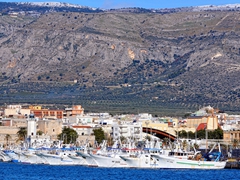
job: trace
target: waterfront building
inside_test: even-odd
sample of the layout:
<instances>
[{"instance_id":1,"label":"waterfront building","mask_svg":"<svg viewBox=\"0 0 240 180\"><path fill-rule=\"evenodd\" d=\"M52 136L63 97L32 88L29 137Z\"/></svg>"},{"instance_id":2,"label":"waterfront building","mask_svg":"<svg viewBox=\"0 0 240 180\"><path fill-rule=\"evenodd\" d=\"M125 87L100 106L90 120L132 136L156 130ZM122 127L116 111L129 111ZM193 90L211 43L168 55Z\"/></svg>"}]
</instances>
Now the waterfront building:
<instances>
[{"instance_id":1,"label":"waterfront building","mask_svg":"<svg viewBox=\"0 0 240 180\"><path fill-rule=\"evenodd\" d=\"M94 128L90 126L86 125L75 125L71 126L72 128L73 129L77 132L77 134L81 136L85 135L89 136L93 134L93 130Z\"/></svg>"},{"instance_id":2,"label":"waterfront building","mask_svg":"<svg viewBox=\"0 0 240 180\"><path fill-rule=\"evenodd\" d=\"M71 128L75 130L77 132L78 136L77 141L79 145L84 145L85 142L89 142L92 145L96 144L95 143L95 136L93 134L93 129L94 129L96 128L86 125L72 125Z\"/></svg>"},{"instance_id":3,"label":"waterfront building","mask_svg":"<svg viewBox=\"0 0 240 180\"><path fill-rule=\"evenodd\" d=\"M237 140L239 143L240 139L240 129L236 130L231 130L223 131L223 137L224 141L229 141L234 142L232 141Z\"/></svg>"},{"instance_id":4,"label":"waterfront building","mask_svg":"<svg viewBox=\"0 0 240 180\"><path fill-rule=\"evenodd\" d=\"M240 115L228 115L227 117L226 115L225 122L222 127L223 131L223 137L225 141L232 141L237 140L239 143L240 139Z\"/></svg>"},{"instance_id":5,"label":"waterfront building","mask_svg":"<svg viewBox=\"0 0 240 180\"><path fill-rule=\"evenodd\" d=\"M217 115L219 111L218 109L215 109L210 106L208 106L203 108L202 108L197 111L196 112L191 114L191 116L187 117L187 121L186 126L190 128L193 128L198 129L196 128L200 125L198 124L206 123L206 129L211 130L219 129L218 128L219 126L218 117Z\"/></svg>"},{"instance_id":6,"label":"waterfront building","mask_svg":"<svg viewBox=\"0 0 240 180\"><path fill-rule=\"evenodd\" d=\"M94 117L87 115L77 115L76 118L76 124L92 124L93 122Z\"/></svg>"},{"instance_id":7,"label":"waterfront building","mask_svg":"<svg viewBox=\"0 0 240 180\"><path fill-rule=\"evenodd\" d=\"M117 140L121 138L119 137L123 137L136 140L137 141L141 141L143 137L142 128L142 123L136 122L129 123L119 121L118 123L112 124L112 136L114 140Z\"/></svg>"},{"instance_id":8,"label":"waterfront building","mask_svg":"<svg viewBox=\"0 0 240 180\"><path fill-rule=\"evenodd\" d=\"M50 136L52 140L56 140L57 139L57 135L61 133L62 131L62 120L60 119L49 119L45 120L38 120L38 126L37 130L44 132L42 133L44 134Z\"/></svg>"},{"instance_id":9,"label":"waterfront building","mask_svg":"<svg viewBox=\"0 0 240 180\"><path fill-rule=\"evenodd\" d=\"M43 118L48 119L62 119L63 117L63 110L57 110L41 109L35 109L31 110L35 116L36 118L43 119Z\"/></svg>"}]
</instances>

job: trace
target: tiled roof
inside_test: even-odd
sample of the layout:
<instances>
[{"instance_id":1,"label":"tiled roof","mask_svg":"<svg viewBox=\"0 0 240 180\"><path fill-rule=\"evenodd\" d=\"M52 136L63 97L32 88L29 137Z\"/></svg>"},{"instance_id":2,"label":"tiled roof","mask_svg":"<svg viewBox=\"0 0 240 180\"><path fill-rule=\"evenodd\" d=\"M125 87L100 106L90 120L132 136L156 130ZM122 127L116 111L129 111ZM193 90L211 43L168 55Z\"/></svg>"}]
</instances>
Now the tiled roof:
<instances>
[{"instance_id":1,"label":"tiled roof","mask_svg":"<svg viewBox=\"0 0 240 180\"><path fill-rule=\"evenodd\" d=\"M200 123L197 128L196 131L203 130L205 130L207 126L207 123Z\"/></svg>"}]
</instances>

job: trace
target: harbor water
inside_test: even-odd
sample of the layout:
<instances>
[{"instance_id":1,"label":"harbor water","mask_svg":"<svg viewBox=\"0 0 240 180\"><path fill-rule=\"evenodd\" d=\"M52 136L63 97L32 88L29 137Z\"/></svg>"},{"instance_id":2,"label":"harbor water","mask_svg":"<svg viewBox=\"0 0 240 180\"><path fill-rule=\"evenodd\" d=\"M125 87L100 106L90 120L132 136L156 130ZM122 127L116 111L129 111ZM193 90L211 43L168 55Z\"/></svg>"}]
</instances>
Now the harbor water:
<instances>
[{"instance_id":1,"label":"harbor water","mask_svg":"<svg viewBox=\"0 0 240 180\"><path fill-rule=\"evenodd\" d=\"M238 169L207 170L173 169L144 169L122 168L99 168L95 167L75 166L59 166L39 165L35 165L15 163L6 163L0 162L1 171L0 176L0 180L26 180L24 179L33 180L114 180L118 179L123 180L123 179L130 180L155 180L159 179L164 180L197 180L201 179L212 180L240 180L240 170Z\"/></svg>"}]
</instances>

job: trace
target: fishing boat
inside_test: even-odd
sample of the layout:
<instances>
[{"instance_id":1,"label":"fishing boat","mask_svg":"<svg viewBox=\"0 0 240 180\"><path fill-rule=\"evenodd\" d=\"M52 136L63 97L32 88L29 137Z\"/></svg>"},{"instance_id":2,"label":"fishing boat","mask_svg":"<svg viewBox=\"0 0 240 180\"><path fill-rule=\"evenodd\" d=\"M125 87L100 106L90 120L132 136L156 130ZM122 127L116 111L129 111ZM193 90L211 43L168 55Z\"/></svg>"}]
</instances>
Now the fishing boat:
<instances>
[{"instance_id":1,"label":"fishing boat","mask_svg":"<svg viewBox=\"0 0 240 180\"><path fill-rule=\"evenodd\" d=\"M120 156L128 165L129 167L134 168L159 168L159 163L157 159L152 156L153 154L158 155L162 154L162 148L160 147L160 143L156 140L154 141L146 141L145 144L145 148L141 149L132 149L131 151L127 150L128 154L129 155L124 155Z\"/></svg>"},{"instance_id":2,"label":"fishing boat","mask_svg":"<svg viewBox=\"0 0 240 180\"><path fill-rule=\"evenodd\" d=\"M125 161L120 158L120 155L126 154L121 150L123 149L119 148L118 141L115 141L114 145L111 147L107 147L106 145L106 141L104 141L100 150L98 150L94 155L93 153L89 155L95 160L96 164L97 162L98 167L106 167L123 168L128 167L128 165Z\"/></svg>"},{"instance_id":3,"label":"fishing boat","mask_svg":"<svg viewBox=\"0 0 240 180\"><path fill-rule=\"evenodd\" d=\"M123 156L123 155L119 157L121 158L127 163L129 167L134 168L159 168L159 164L158 160L153 157L152 158L152 154L157 154L155 155L161 154L161 149L153 148L144 148L143 150L139 150L134 154L127 155Z\"/></svg>"},{"instance_id":4,"label":"fishing boat","mask_svg":"<svg viewBox=\"0 0 240 180\"><path fill-rule=\"evenodd\" d=\"M36 155L42 158L46 161L46 164L53 165L74 165L74 161L70 158L69 159L68 155L72 155L75 154L75 151L72 151L68 149L63 148L59 149L52 148L54 149L49 149L49 151L45 152L37 152Z\"/></svg>"},{"instance_id":5,"label":"fishing boat","mask_svg":"<svg viewBox=\"0 0 240 180\"><path fill-rule=\"evenodd\" d=\"M9 162L13 159L9 157L4 151L0 150L0 161L7 162Z\"/></svg>"},{"instance_id":6,"label":"fishing boat","mask_svg":"<svg viewBox=\"0 0 240 180\"><path fill-rule=\"evenodd\" d=\"M218 152L213 152L213 150L216 146L216 144L215 144L209 153L208 153L203 156L202 157L201 151L196 151L193 155L189 155L185 152L174 152L170 151L167 156L163 154L157 155L150 155L155 158L156 158L159 163L159 168L171 168L176 169L174 168L185 169L223 169L226 165L226 161L221 161L222 154L220 148L220 144L218 144L219 150ZM178 153L177 155L175 154Z\"/></svg>"}]
</instances>

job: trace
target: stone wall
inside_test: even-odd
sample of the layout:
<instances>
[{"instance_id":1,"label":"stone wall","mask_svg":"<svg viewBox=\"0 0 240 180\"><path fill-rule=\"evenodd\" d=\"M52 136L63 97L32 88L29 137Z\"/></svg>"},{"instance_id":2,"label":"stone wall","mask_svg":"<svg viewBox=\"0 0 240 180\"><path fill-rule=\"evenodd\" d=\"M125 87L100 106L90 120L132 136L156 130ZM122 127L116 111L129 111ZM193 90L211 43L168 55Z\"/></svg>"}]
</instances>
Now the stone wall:
<instances>
[{"instance_id":1,"label":"stone wall","mask_svg":"<svg viewBox=\"0 0 240 180\"><path fill-rule=\"evenodd\" d=\"M10 135L9 140L9 144L14 143L16 143L17 137L18 139L17 133L19 129L18 127L8 127L0 126L0 144L5 144L7 143L6 136L8 134Z\"/></svg>"}]
</instances>

